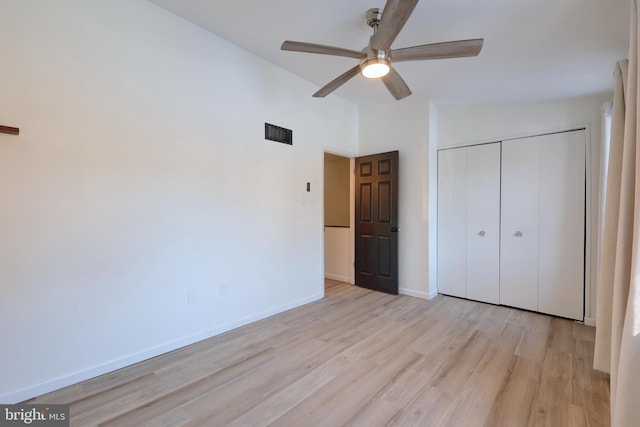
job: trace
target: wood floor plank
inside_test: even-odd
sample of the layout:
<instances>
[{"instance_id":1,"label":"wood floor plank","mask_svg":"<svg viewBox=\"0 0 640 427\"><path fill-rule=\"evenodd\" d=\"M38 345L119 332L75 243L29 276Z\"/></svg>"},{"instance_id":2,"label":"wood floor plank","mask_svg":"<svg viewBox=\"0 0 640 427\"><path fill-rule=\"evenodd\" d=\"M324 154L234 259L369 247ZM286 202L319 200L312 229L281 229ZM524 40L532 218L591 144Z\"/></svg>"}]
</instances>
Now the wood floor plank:
<instances>
[{"instance_id":1,"label":"wood floor plank","mask_svg":"<svg viewBox=\"0 0 640 427\"><path fill-rule=\"evenodd\" d=\"M548 348L547 353L540 372L540 383L535 397L529 422L529 426L563 425L561 426L570 425L570 411L572 403L572 358L570 353L550 348Z\"/></svg>"},{"instance_id":2,"label":"wood floor plank","mask_svg":"<svg viewBox=\"0 0 640 427\"><path fill-rule=\"evenodd\" d=\"M373 362L359 361L350 365L343 375L337 377L268 425L273 427L306 426L320 426L339 425L336 420L346 417L348 412L359 410L365 403L361 396L355 394L362 378L371 377L370 373L375 371L376 366Z\"/></svg>"},{"instance_id":3,"label":"wood floor plank","mask_svg":"<svg viewBox=\"0 0 640 427\"><path fill-rule=\"evenodd\" d=\"M382 399L372 399L363 410L354 415L354 416L343 425L346 427L383 427L389 425L394 417L396 417L402 408L396 403L392 403Z\"/></svg>"},{"instance_id":4,"label":"wood floor plank","mask_svg":"<svg viewBox=\"0 0 640 427\"><path fill-rule=\"evenodd\" d=\"M506 370L506 374L499 390L491 406L491 409L485 423L485 427L499 427L526 426L531 416L533 403L539 386L539 374L540 366L528 358L525 358L514 355Z\"/></svg>"},{"instance_id":5,"label":"wood floor plank","mask_svg":"<svg viewBox=\"0 0 640 427\"><path fill-rule=\"evenodd\" d=\"M461 344L457 351L451 355L443 365L431 385L447 393L452 396L456 396L463 389L466 382L490 346L490 341L476 330L471 336Z\"/></svg>"},{"instance_id":6,"label":"wood floor plank","mask_svg":"<svg viewBox=\"0 0 640 427\"><path fill-rule=\"evenodd\" d=\"M448 394L429 385L427 385L418 392L388 424L390 426L409 426L432 427L445 426L445 420L451 412L454 399Z\"/></svg>"},{"instance_id":7,"label":"wood floor plank","mask_svg":"<svg viewBox=\"0 0 640 427\"><path fill-rule=\"evenodd\" d=\"M521 314L523 319L526 319L526 329L515 351L516 355L530 359L539 364L542 364L546 356L549 333L552 317L529 312L522 312Z\"/></svg>"},{"instance_id":8,"label":"wood floor plank","mask_svg":"<svg viewBox=\"0 0 640 427\"><path fill-rule=\"evenodd\" d=\"M484 426L609 426L609 376L592 370L595 329L569 320L445 296L430 301L409 297L383 294L334 281L326 280L325 298L132 366L32 399L29 403L70 403L71 426L294 426Z\"/></svg>"}]
</instances>

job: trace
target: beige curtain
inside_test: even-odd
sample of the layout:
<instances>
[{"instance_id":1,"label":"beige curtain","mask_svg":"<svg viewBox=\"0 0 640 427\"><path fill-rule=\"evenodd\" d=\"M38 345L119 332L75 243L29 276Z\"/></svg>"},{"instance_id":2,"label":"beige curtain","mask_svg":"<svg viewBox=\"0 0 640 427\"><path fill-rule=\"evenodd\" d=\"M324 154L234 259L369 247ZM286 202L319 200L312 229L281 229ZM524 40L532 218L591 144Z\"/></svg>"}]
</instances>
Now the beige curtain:
<instances>
[{"instance_id":1,"label":"beige curtain","mask_svg":"<svg viewBox=\"0 0 640 427\"><path fill-rule=\"evenodd\" d=\"M631 0L631 34L629 59L618 63L615 70L616 84L613 111L608 177L606 185L607 190L598 284L598 294L596 344L594 359L594 368L610 373L611 383L611 418L613 427L640 427L640 151L636 148L639 135L638 56L638 0Z\"/></svg>"}]
</instances>

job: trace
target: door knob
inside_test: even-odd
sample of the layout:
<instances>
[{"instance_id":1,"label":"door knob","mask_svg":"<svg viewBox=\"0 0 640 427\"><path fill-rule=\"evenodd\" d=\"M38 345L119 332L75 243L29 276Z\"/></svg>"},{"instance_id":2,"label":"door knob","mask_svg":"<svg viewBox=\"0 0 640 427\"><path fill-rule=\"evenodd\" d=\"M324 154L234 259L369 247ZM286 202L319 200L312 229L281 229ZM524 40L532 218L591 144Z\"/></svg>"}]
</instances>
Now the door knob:
<instances>
[{"instance_id":1,"label":"door knob","mask_svg":"<svg viewBox=\"0 0 640 427\"><path fill-rule=\"evenodd\" d=\"M484 230L483 230L477 233L479 235L477 236L484 237L486 234Z\"/></svg>"},{"instance_id":2,"label":"door knob","mask_svg":"<svg viewBox=\"0 0 640 427\"><path fill-rule=\"evenodd\" d=\"M391 232L398 232L399 230L399 228L397 227L392 227L391 230Z\"/></svg>"},{"instance_id":3,"label":"door knob","mask_svg":"<svg viewBox=\"0 0 640 427\"><path fill-rule=\"evenodd\" d=\"M523 235L523 233L522 232L518 230L518 232L517 230L514 234L515 237L522 237Z\"/></svg>"}]
</instances>

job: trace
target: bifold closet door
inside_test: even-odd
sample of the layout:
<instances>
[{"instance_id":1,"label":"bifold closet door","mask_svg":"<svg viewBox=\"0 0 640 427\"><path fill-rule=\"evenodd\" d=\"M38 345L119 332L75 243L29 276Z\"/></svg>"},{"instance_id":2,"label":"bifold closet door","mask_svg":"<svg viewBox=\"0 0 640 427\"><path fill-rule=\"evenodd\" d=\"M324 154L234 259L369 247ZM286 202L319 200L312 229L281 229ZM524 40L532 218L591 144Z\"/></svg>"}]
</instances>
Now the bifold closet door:
<instances>
[{"instance_id":1,"label":"bifold closet door","mask_svg":"<svg viewBox=\"0 0 640 427\"><path fill-rule=\"evenodd\" d=\"M538 274L539 196L540 144L536 137L521 140L502 142L501 249L500 278L500 304L536 311L538 310Z\"/></svg>"},{"instance_id":2,"label":"bifold closet door","mask_svg":"<svg viewBox=\"0 0 640 427\"><path fill-rule=\"evenodd\" d=\"M540 197L539 263L540 269L539 278L538 311L579 320L584 320L584 290L585 194L585 131L574 131L549 135L541 137L540 146L541 167L540 172Z\"/></svg>"},{"instance_id":3,"label":"bifold closet door","mask_svg":"<svg viewBox=\"0 0 640 427\"><path fill-rule=\"evenodd\" d=\"M585 131L580 130L502 142L502 190L501 231L500 304L507 305L580 320L584 319L584 243L585 209Z\"/></svg>"},{"instance_id":4,"label":"bifold closet door","mask_svg":"<svg viewBox=\"0 0 640 427\"><path fill-rule=\"evenodd\" d=\"M500 237L500 142L491 144L472 146L467 148L467 269L467 286L466 297L470 299L497 304L499 303L499 269Z\"/></svg>"},{"instance_id":5,"label":"bifold closet door","mask_svg":"<svg viewBox=\"0 0 640 427\"><path fill-rule=\"evenodd\" d=\"M437 240L438 262L437 276L439 293L466 298L467 258L466 226L467 192L467 179L466 175L467 163L467 149L449 149L438 151L438 236Z\"/></svg>"},{"instance_id":6,"label":"bifold closet door","mask_svg":"<svg viewBox=\"0 0 640 427\"><path fill-rule=\"evenodd\" d=\"M497 304L499 300L499 248L500 182L500 143L482 145L443 150L438 153L438 291L443 294L467 298Z\"/></svg>"}]
</instances>

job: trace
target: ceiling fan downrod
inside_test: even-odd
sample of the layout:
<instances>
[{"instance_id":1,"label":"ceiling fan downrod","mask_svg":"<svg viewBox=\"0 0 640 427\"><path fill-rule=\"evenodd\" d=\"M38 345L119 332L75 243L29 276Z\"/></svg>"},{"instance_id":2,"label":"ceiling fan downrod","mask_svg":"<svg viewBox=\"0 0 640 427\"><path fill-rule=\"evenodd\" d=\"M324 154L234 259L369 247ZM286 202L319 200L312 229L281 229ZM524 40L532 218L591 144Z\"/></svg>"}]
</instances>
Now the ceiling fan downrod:
<instances>
[{"instance_id":1,"label":"ceiling fan downrod","mask_svg":"<svg viewBox=\"0 0 640 427\"><path fill-rule=\"evenodd\" d=\"M369 44L363 51L367 56L361 60L360 66L362 75L367 78L378 78L386 76L389 72L391 66L387 52L380 50L375 50L371 48L371 40ZM382 14L378 8L371 8L366 13L366 23L372 28L374 33L371 37L373 38L377 32L379 24L381 20Z\"/></svg>"},{"instance_id":2,"label":"ceiling fan downrod","mask_svg":"<svg viewBox=\"0 0 640 427\"><path fill-rule=\"evenodd\" d=\"M370 8L366 13L366 19L367 25L373 28L374 32L374 34L376 33L382 16L382 14L379 9L380 8Z\"/></svg>"}]
</instances>

